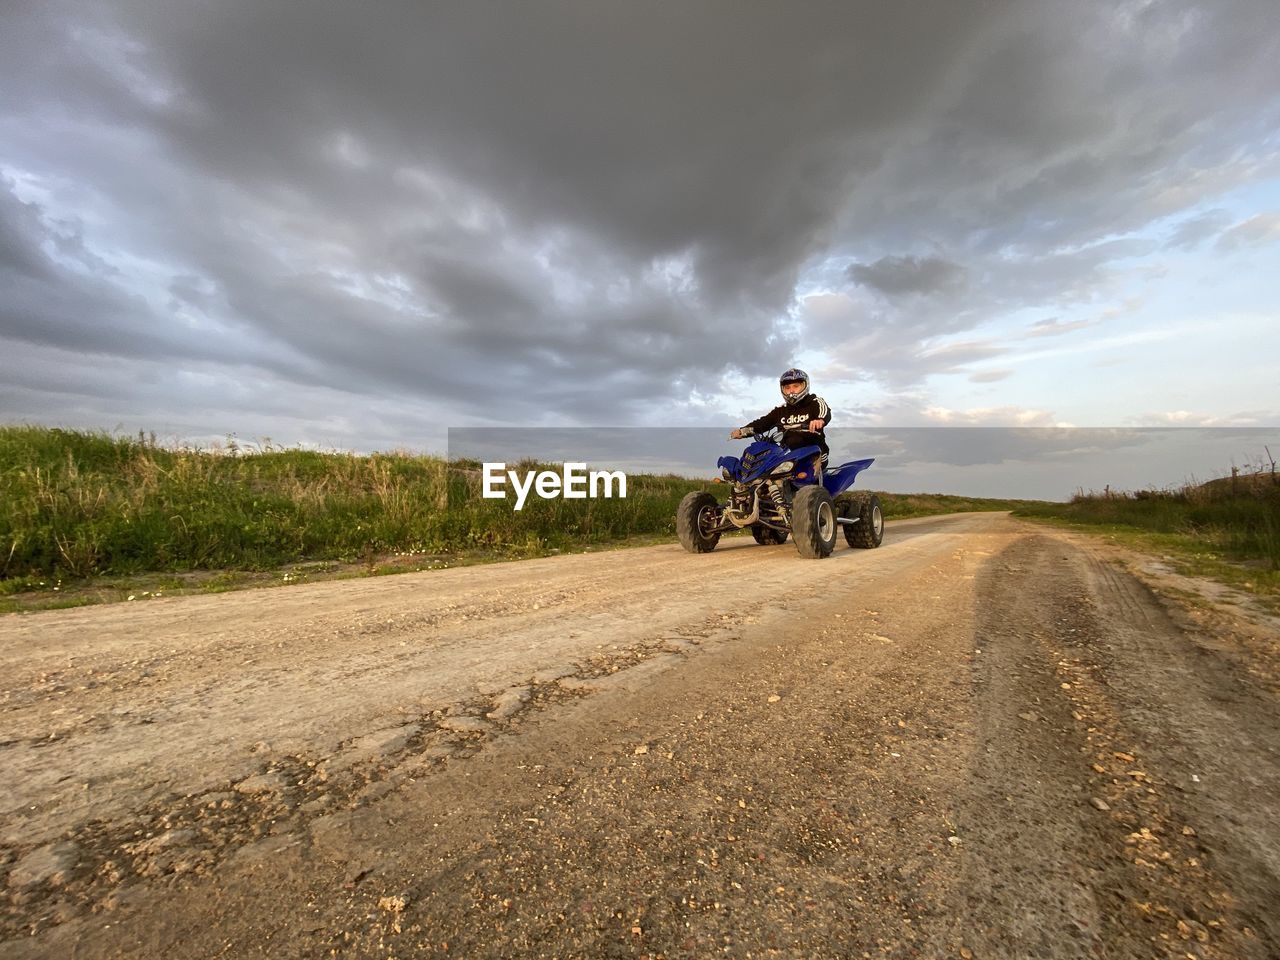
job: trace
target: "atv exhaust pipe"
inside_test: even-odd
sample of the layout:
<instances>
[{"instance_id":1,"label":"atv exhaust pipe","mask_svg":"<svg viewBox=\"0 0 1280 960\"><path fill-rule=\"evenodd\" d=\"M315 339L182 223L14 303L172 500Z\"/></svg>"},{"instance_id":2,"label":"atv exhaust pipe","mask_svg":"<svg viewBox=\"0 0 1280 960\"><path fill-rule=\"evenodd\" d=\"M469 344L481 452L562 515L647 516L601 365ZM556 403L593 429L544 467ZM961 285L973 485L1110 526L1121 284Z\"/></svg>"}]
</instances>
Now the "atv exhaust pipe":
<instances>
[{"instance_id":1,"label":"atv exhaust pipe","mask_svg":"<svg viewBox=\"0 0 1280 960\"><path fill-rule=\"evenodd\" d=\"M730 523L739 528L743 528L751 525L755 523L759 520L760 512L760 491L758 486L754 491L752 511L746 518L740 518L727 508L724 512L723 515Z\"/></svg>"}]
</instances>

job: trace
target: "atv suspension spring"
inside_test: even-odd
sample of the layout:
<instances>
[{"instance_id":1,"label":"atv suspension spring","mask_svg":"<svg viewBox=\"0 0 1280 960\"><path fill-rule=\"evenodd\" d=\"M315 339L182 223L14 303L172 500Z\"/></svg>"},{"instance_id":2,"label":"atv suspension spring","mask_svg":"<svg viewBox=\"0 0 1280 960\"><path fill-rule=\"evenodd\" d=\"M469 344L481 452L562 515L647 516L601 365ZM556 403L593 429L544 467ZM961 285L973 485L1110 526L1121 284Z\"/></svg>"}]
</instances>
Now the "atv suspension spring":
<instances>
[{"instance_id":1,"label":"atv suspension spring","mask_svg":"<svg viewBox=\"0 0 1280 960\"><path fill-rule=\"evenodd\" d=\"M765 486L765 496L761 498L762 512L768 510L769 518L785 526L789 525L788 507L785 494L782 485L779 481L769 481Z\"/></svg>"}]
</instances>

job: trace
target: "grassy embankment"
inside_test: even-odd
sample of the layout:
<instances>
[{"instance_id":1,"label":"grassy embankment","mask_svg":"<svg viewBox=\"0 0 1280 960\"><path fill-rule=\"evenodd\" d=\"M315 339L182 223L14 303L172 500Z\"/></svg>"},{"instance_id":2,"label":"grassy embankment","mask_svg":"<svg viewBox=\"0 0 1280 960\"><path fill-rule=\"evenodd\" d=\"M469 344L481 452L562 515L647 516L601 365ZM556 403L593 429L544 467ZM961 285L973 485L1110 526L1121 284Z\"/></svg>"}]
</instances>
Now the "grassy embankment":
<instances>
[{"instance_id":1,"label":"grassy embankment","mask_svg":"<svg viewBox=\"0 0 1280 960\"><path fill-rule=\"evenodd\" d=\"M1182 573L1213 578L1258 595L1268 607L1280 608L1280 487L1270 475L1255 475L1232 482L1229 478L1172 490L1078 495L1069 503L1028 504L1015 509L1014 514L1106 537L1136 549L1165 557Z\"/></svg>"},{"instance_id":2,"label":"grassy embankment","mask_svg":"<svg viewBox=\"0 0 1280 960\"><path fill-rule=\"evenodd\" d=\"M675 507L683 495L708 483L674 476L629 475L627 499L543 500L533 497L519 513L508 502L475 497L477 464L449 465L439 457L393 454L365 456L286 449L208 451L166 448L146 439L32 427L0 427L0 611L172 593L428 568L673 539ZM883 495L886 516L898 518L977 509L1009 509L1018 503L929 495Z\"/></svg>"},{"instance_id":3,"label":"grassy embankment","mask_svg":"<svg viewBox=\"0 0 1280 960\"><path fill-rule=\"evenodd\" d=\"M428 568L672 540L674 507L687 491L707 487L706 481L670 476L630 475L628 498L573 501L532 499L516 513L507 501L478 498L476 464L448 464L439 457L392 454L365 456L286 449L208 451L166 448L144 439L31 427L0 427L0 610L70 605L98 600ZM1001 510L1106 536L1145 551L1169 556L1184 571L1213 576L1280 602L1280 489L1266 477L1131 494L1081 495L1068 504L881 493L887 518L894 519L970 510Z\"/></svg>"}]
</instances>

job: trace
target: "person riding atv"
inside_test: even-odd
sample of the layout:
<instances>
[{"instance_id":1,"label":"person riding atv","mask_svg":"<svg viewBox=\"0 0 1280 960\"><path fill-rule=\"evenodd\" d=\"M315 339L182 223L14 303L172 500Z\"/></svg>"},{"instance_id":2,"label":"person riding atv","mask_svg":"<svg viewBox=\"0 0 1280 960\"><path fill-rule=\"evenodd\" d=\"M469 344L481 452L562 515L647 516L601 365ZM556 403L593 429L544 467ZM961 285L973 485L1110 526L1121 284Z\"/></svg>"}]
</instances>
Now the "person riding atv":
<instances>
[{"instance_id":1,"label":"person riding atv","mask_svg":"<svg viewBox=\"0 0 1280 960\"><path fill-rule=\"evenodd\" d=\"M792 536L801 557L816 559L829 556L835 548L838 530L842 529L850 547L875 548L882 543L884 520L878 496L850 490L858 474L873 464L874 457L851 461L827 469L828 450L822 431L830 419L830 408L823 399L810 394L807 374L792 368L780 377L780 388L786 403L728 436L732 440L751 435L752 441L739 456L721 456L716 464L722 474L713 482L727 484L728 497L722 501L710 491L694 490L684 496L676 509L676 532L681 545L692 554L713 551L723 533L748 529L758 545L780 545Z\"/></svg>"},{"instance_id":2,"label":"person riding atv","mask_svg":"<svg viewBox=\"0 0 1280 960\"><path fill-rule=\"evenodd\" d=\"M780 428L783 432L782 444L790 450L815 445L821 447L820 465L825 468L828 462L829 450L823 431L831 419L831 408L822 398L810 392L810 382L806 372L798 368L790 368L779 377L780 391L785 402L771 410L763 416L730 433L730 439L739 439L761 433L773 428Z\"/></svg>"}]
</instances>

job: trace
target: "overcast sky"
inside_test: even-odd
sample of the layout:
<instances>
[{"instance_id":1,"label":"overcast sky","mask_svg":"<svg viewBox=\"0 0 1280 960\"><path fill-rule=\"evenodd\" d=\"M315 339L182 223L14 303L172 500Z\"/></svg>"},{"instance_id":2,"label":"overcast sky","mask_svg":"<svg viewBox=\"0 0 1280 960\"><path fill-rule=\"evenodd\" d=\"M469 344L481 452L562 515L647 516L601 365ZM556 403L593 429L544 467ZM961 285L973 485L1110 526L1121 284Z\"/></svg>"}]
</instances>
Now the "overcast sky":
<instances>
[{"instance_id":1,"label":"overcast sky","mask_svg":"<svg viewBox=\"0 0 1280 960\"><path fill-rule=\"evenodd\" d=\"M345 449L443 449L446 427L476 425L737 425L777 402L777 373L800 363L844 426L1280 426L1280 37L1274 0L965 2L371 2L8 0L0 9L0 420L154 432L167 439L262 438Z\"/></svg>"}]
</instances>

